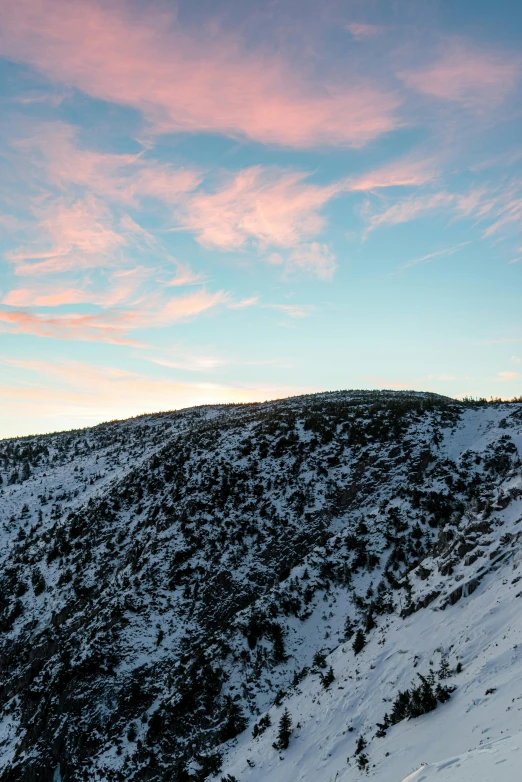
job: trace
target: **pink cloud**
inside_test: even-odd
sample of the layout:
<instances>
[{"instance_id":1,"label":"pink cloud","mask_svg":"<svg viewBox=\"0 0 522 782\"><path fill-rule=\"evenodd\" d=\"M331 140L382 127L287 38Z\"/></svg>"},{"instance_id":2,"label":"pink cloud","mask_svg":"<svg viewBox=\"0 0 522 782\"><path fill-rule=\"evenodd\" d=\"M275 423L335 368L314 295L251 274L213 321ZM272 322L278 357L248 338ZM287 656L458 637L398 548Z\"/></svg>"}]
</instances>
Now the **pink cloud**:
<instances>
[{"instance_id":1,"label":"pink cloud","mask_svg":"<svg viewBox=\"0 0 522 782\"><path fill-rule=\"evenodd\" d=\"M461 214L465 216L474 215L483 216L492 210L493 204L491 201L484 203L484 197L487 197L487 189L483 187L481 188L473 188L468 193L457 196L457 207Z\"/></svg>"},{"instance_id":2,"label":"pink cloud","mask_svg":"<svg viewBox=\"0 0 522 782\"><path fill-rule=\"evenodd\" d=\"M127 242L127 238L113 227L113 215L103 204L91 195L84 198L68 204L64 199L59 199L46 206L36 206L35 210L40 219L38 227L38 238L17 249L6 254L7 259L14 264L16 273L21 275L50 273L114 265L121 250Z\"/></svg>"},{"instance_id":3,"label":"pink cloud","mask_svg":"<svg viewBox=\"0 0 522 782\"><path fill-rule=\"evenodd\" d=\"M142 326L146 327L149 326L154 327L168 325L175 322L193 317L218 306L227 303L229 298L225 292L219 291L211 293L203 289L183 297L174 297L169 299L161 304L158 303L154 308L149 308L146 315L143 319Z\"/></svg>"},{"instance_id":4,"label":"pink cloud","mask_svg":"<svg viewBox=\"0 0 522 782\"><path fill-rule=\"evenodd\" d=\"M131 269L126 269L113 272L102 284L94 285L85 280L81 288L75 287L60 287L60 283L38 283L28 287L13 289L4 296L2 303L14 307L55 307L80 303L97 305L103 307L115 307L138 302L143 299L143 285L154 270L138 266Z\"/></svg>"},{"instance_id":5,"label":"pink cloud","mask_svg":"<svg viewBox=\"0 0 522 782\"><path fill-rule=\"evenodd\" d=\"M86 293L76 288L67 288L60 290L54 290L48 289L44 291L33 288L20 288L10 291L3 299L3 303L10 306L17 307L53 307L70 304L82 303L86 301Z\"/></svg>"},{"instance_id":6,"label":"pink cloud","mask_svg":"<svg viewBox=\"0 0 522 782\"><path fill-rule=\"evenodd\" d=\"M446 192L435 193L410 197L399 201L387 207L383 210L377 213L369 214L369 206L364 207L368 220L369 230L373 230L378 227L384 225L394 225L408 222L431 213L445 209L454 203L455 196Z\"/></svg>"},{"instance_id":7,"label":"pink cloud","mask_svg":"<svg viewBox=\"0 0 522 782\"><path fill-rule=\"evenodd\" d=\"M201 189L201 176L191 171L183 172L149 163L140 156L104 154L77 148L75 131L62 123L41 125L35 137L16 141L17 150L30 158L33 153L40 169L39 179L47 195L33 201L33 210L38 220L33 239L7 255L19 275L44 274L119 266L123 264L126 251L140 245L153 250L156 256L166 255L159 241L120 209L150 195L175 208L170 218L179 222L172 230L191 230L202 245L227 250L236 250L252 244L260 250L270 246L296 248L286 266L315 272L325 278L331 277L335 266L330 251L318 252L319 245L302 243L321 231L325 222L319 210L331 199L351 186L345 180L322 186L309 183L305 172L255 166L224 178L220 186L211 191ZM177 286L202 282L203 278L175 260L169 259L178 266L178 275L163 284ZM62 195L56 199L52 190L52 185L60 187ZM81 197L75 186L85 189Z\"/></svg>"},{"instance_id":8,"label":"pink cloud","mask_svg":"<svg viewBox=\"0 0 522 782\"><path fill-rule=\"evenodd\" d=\"M519 227L522 221L522 197L508 198L503 203L499 203L494 220L484 233L486 237L494 234L506 227L512 225Z\"/></svg>"},{"instance_id":9,"label":"pink cloud","mask_svg":"<svg viewBox=\"0 0 522 782\"><path fill-rule=\"evenodd\" d=\"M362 40L374 37L381 34L385 29L383 26L365 23L351 22L345 27L356 40Z\"/></svg>"},{"instance_id":10,"label":"pink cloud","mask_svg":"<svg viewBox=\"0 0 522 782\"><path fill-rule=\"evenodd\" d=\"M41 175L46 185L51 184L65 190L73 185L85 188L91 193L109 200L129 204L137 204L145 198L155 198L168 203L175 203L186 193L196 188L202 179L200 173L193 169L177 167L146 158L142 152L135 154L103 153L79 147L75 128L62 122L48 122L39 124L33 134L25 138L18 138L10 145L27 160L28 156L33 169L41 168Z\"/></svg>"},{"instance_id":11,"label":"pink cloud","mask_svg":"<svg viewBox=\"0 0 522 782\"><path fill-rule=\"evenodd\" d=\"M24 333L44 337L65 340L98 341L144 347L143 343L125 337L131 331L136 329L155 328L165 326L194 317L228 302L228 295L222 291L211 293L201 290L183 297L163 298L157 295L139 303L135 307L119 310L107 310L100 313L77 313L59 314L35 313L25 309L0 309L0 322L5 330L11 333ZM30 291L20 290L13 292L14 300L35 302L39 299ZM66 292L62 292L63 296L58 293L56 302L48 306L56 306L60 303L66 303Z\"/></svg>"},{"instance_id":12,"label":"pink cloud","mask_svg":"<svg viewBox=\"0 0 522 782\"><path fill-rule=\"evenodd\" d=\"M406 158L398 161L394 161L379 168L370 171L348 181L347 188L352 191L366 191L394 187L402 187L406 186L417 187L424 185L433 180L437 174L437 166L434 160Z\"/></svg>"},{"instance_id":13,"label":"pink cloud","mask_svg":"<svg viewBox=\"0 0 522 782\"><path fill-rule=\"evenodd\" d=\"M165 284L168 286L176 286L174 287L189 285L199 284L205 281L205 279L203 275L199 273L194 273L188 265L179 263L176 263L177 267L177 272L175 277Z\"/></svg>"},{"instance_id":14,"label":"pink cloud","mask_svg":"<svg viewBox=\"0 0 522 782\"><path fill-rule=\"evenodd\" d=\"M293 250L290 256L288 266L290 269L308 272L314 274L318 277L324 279L331 279L337 267L335 256L327 245L316 242L307 244L303 244Z\"/></svg>"},{"instance_id":15,"label":"pink cloud","mask_svg":"<svg viewBox=\"0 0 522 782\"><path fill-rule=\"evenodd\" d=\"M259 296L253 296L241 300L237 302L233 302L228 304L228 309L244 309L253 306L257 304L259 300Z\"/></svg>"},{"instance_id":16,"label":"pink cloud","mask_svg":"<svg viewBox=\"0 0 522 782\"><path fill-rule=\"evenodd\" d=\"M456 207L463 216L471 216L480 221L486 221L490 224L484 229L483 236L488 238L501 231L505 233L511 229L517 233L522 219L522 185L520 180L514 179L510 182L503 182L501 186L488 184L481 187L472 188L468 193L456 197Z\"/></svg>"},{"instance_id":17,"label":"pink cloud","mask_svg":"<svg viewBox=\"0 0 522 782\"><path fill-rule=\"evenodd\" d=\"M275 51L248 48L230 34L207 31L189 35L162 6L150 3L141 13L131 13L129 5L119 2L109 4L85 0L64 3L58 0L7 0L3 3L0 53L12 59L30 63L54 81L75 87L97 98L135 107L160 131L207 131L247 137L257 141L301 147L332 143L358 147L401 125L396 113L401 101L393 92L379 88L368 79L354 74L335 83L312 78Z\"/></svg>"},{"instance_id":18,"label":"pink cloud","mask_svg":"<svg viewBox=\"0 0 522 782\"><path fill-rule=\"evenodd\" d=\"M14 333L21 333L30 334L42 337L64 340L101 341L110 343L131 345L141 347L141 343L124 338L123 334L127 332L134 319L131 313L91 315L78 314L58 315L49 315L33 313L26 310L0 310L0 323L4 325L4 330Z\"/></svg>"},{"instance_id":19,"label":"pink cloud","mask_svg":"<svg viewBox=\"0 0 522 782\"><path fill-rule=\"evenodd\" d=\"M213 193L198 192L188 200L180 217L182 225L195 233L200 243L208 247L216 247L223 250L239 249L252 240L260 247L275 246L292 247L323 229L324 221L319 211L329 200L341 192L345 185L341 183L325 186L315 185L305 182L306 174L299 172L288 172L256 166L241 171L219 190Z\"/></svg>"},{"instance_id":20,"label":"pink cloud","mask_svg":"<svg viewBox=\"0 0 522 782\"><path fill-rule=\"evenodd\" d=\"M442 48L439 58L427 66L417 66L407 71L402 71L398 75L410 88L436 98L459 103L468 108L483 109L494 106L501 102L514 87L520 72L521 58L514 59L507 56L474 48L462 40L452 39Z\"/></svg>"},{"instance_id":21,"label":"pink cloud","mask_svg":"<svg viewBox=\"0 0 522 782\"><path fill-rule=\"evenodd\" d=\"M497 378L494 379L498 382L502 382L506 381L515 380L520 377L520 373L515 371L505 371L503 372L499 372Z\"/></svg>"}]
</instances>

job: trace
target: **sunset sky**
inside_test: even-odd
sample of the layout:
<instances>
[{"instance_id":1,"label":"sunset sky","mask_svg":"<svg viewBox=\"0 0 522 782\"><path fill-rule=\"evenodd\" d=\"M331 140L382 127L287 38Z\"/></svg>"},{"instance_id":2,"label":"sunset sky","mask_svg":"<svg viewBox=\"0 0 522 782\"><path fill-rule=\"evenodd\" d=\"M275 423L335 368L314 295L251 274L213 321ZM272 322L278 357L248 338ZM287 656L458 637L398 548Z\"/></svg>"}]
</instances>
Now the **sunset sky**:
<instances>
[{"instance_id":1,"label":"sunset sky","mask_svg":"<svg viewBox=\"0 0 522 782\"><path fill-rule=\"evenodd\" d=\"M71 428L115 418L209 402L261 400L319 390L378 388L429 390L453 396L514 396L522 393L522 2L482 0L336 1L255 1L0 0L0 437Z\"/></svg>"}]
</instances>

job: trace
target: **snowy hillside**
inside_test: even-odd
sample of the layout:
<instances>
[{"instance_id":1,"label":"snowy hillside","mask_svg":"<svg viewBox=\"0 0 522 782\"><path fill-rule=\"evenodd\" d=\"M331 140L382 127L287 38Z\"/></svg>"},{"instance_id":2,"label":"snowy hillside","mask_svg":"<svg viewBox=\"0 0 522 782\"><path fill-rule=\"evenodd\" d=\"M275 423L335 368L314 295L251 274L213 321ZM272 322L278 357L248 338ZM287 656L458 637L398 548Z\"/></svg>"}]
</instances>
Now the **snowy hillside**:
<instances>
[{"instance_id":1,"label":"snowy hillside","mask_svg":"<svg viewBox=\"0 0 522 782\"><path fill-rule=\"evenodd\" d=\"M317 781L373 779L379 781L518 779L522 714L522 461L522 404L465 405L435 395L400 392L338 392L254 405L204 407L111 423L87 430L0 442L1 507L0 591L0 781L140 780Z\"/></svg>"}]
</instances>

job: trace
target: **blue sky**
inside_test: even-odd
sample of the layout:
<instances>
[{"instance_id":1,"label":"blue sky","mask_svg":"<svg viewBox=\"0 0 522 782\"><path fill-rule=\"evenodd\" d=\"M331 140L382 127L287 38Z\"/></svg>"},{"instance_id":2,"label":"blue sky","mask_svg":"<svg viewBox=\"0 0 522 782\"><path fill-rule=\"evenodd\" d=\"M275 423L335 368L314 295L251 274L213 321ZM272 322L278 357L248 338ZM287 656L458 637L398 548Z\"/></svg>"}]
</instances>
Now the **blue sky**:
<instances>
[{"instance_id":1,"label":"blue sky","mask_svg":"<svg viewBox=\"0 0 522 782\"><path fill-rule=\"evenodd\" d=\"M78 427L117 417L210 402L261 400L311 391L351 388L410 388L447 394L512 397L522 392L522 224L522 11L516 3L461 2L191 3L72 0L3 0L0 24L0 363L0 436Z\"/></svg>"}]
</instances>

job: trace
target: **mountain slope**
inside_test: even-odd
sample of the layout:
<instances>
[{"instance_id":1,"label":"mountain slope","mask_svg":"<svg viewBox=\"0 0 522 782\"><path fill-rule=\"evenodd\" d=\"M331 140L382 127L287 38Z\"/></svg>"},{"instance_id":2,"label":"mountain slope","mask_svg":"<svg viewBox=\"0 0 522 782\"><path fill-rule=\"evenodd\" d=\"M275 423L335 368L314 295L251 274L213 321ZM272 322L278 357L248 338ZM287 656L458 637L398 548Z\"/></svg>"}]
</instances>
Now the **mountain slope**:
<instances>
[{"instance_id":1,"label":"mountain slope","mask_svg":"<svg viewBox=\"0 0 522 782\"><path fill-rule=\"evenodd\" d=\"M468 407L436 395L395 392L338 392L263 404L198 408L108 424L88 430L2 442L1 650L0 780L177 780L234 777L239 780L356 779L363 774L398 782L425 762L436 762L522 730L514 682L520 626L517 616L521 505L522 404L503 404ZM408 721L397 705L393 724L386 725L385 714L408 688L418 711L432 705L428 692L441 695L435 710ZM286 707L294 720L287 750L276 750L278 721ZM252 739L252 726L268 713L272 724ZM364 647L355 655L352 645L359 629ZM384 736L375 739L377 721Z\"/></svg>"}]
</instances>

